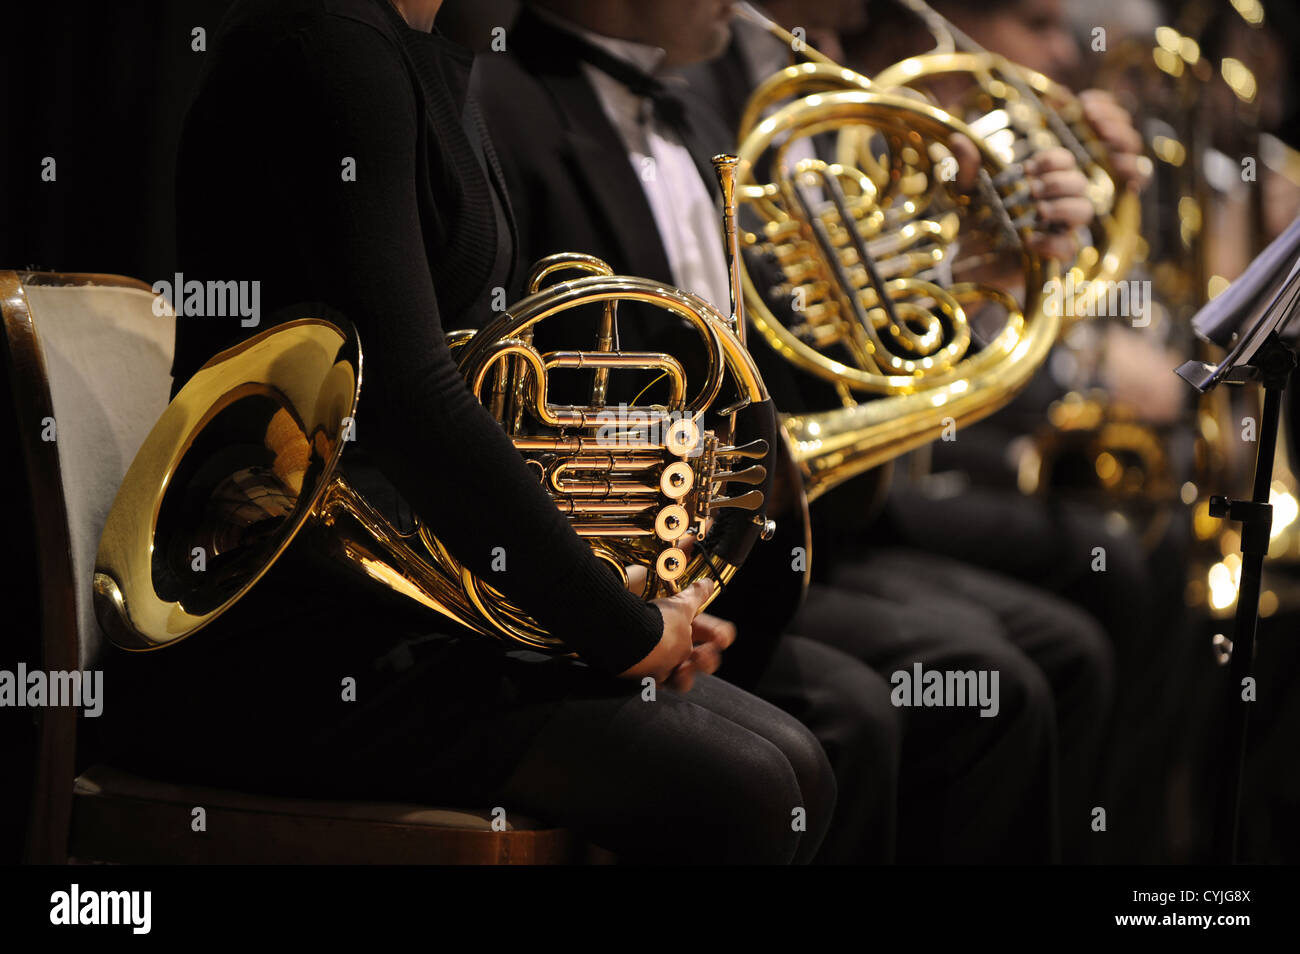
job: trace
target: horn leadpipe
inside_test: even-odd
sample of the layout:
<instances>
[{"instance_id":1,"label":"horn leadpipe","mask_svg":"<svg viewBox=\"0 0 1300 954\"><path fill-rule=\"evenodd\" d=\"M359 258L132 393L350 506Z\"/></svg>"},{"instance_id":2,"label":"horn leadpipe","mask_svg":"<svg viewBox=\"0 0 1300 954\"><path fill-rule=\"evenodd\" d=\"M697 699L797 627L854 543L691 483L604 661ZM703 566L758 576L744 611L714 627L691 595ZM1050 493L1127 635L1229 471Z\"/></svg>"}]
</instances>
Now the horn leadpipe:
<instances>
[{"instance_id":1,"label":"horn leadpipe","mask_svg":"<svg viewBox=\"0 0 1300 954\"><path fill-rule=\"evenodd\" d=\"M730 298L730 310L729 321L732 331L744 346L746 337L739 255L739 239L737 221L736 175L739 158L728 154L718 154L712 160L722 193L724 243Z\"/></svg>"},{"instance_id":2,"label":"horn leadpipe","mask_svg":"<svg viewBox=\"0 0 1300 954\"><path fill-rule=\"evenodd\" d=\"M743 1L735 5L733 15L764 30L777 39L789 45L793 53L802 54L808 61L837 67L836 62L810 45L804 37L796 35L765 15L751 4Z\"/></svg>"}]
</instances>

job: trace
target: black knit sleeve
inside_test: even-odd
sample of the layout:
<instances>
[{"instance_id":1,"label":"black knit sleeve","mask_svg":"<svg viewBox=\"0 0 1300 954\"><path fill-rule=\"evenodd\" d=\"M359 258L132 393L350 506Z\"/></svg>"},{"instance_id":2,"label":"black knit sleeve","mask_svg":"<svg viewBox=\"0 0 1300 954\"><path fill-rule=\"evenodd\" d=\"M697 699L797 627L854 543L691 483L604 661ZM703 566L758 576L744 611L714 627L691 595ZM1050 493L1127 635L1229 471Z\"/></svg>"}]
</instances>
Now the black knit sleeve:
<instances>
[{"instance_id":1,"label":"black knit sleeve","mask_svg":"<svg viewBox=\"0 0 1300 954\"><path fill-rule=\"evenodd\" d=\"M302 158L311 206L290 229L291 241L300 242L320 271L330 301L351 318L359 332L363 354L363 384L356 432L397 488L455 556L600 669L617 673L640 661L661 639L663 621L658 609L629 594L562 517L502 430L467 388L449 353L424 245L416 185L431 178L418 149L419 108L410 75L392 41L368 26L335 18L298 34L306 100L296 120L286 116L285 148ZM355 161L355 181L346 181L339 168L348 156Z\"/></svg>"}]
</instances>

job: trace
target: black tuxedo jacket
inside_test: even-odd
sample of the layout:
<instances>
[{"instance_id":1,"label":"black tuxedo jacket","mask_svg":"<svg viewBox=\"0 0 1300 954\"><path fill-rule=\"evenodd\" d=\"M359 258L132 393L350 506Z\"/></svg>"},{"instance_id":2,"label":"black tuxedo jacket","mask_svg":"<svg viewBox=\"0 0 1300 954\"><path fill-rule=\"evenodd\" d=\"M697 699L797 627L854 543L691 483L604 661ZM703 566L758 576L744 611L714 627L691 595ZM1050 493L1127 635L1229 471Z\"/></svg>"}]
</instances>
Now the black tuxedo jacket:
<instances>
[{"instance_id":1,"label":"black tuxedo jacket","mask_svg":"<svg viewBox=\"0 0 1300 954\"><path fill-rule=\"evenodd\" d=\"M518 225L521 261L527 264L557 251L583 251L605 259L617 272L671 282L673 276L649 205L618 131L610 123L578 59L572 54L569 36L525 9L507 38L507 51L480 53L474 73L472 90L480 103L503 166ZM723 125L688 89L682 96L691 126L693 152L713 154L733 146Z\"/></svg>"}]
</instances>

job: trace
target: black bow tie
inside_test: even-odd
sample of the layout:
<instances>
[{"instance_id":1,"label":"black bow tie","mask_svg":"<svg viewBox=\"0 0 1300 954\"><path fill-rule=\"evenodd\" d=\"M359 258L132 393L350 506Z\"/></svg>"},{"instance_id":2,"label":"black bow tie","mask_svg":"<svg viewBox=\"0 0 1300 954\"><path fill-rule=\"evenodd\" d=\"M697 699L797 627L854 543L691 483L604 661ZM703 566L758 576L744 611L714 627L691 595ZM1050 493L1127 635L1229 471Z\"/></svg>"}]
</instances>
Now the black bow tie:
<instances>
[{"instance_id":1,"label":"black bow tie","mask_svg":"<svg viewBox=\"0 0 1300 954\"><path fill-rule=\"evenodd\" d=\"M720 195L718 183L708 157L718 150L706 150L703 143L698 142L696 123L691 123L685 100L678 95L675 88L581 37L566 30L551 28L548 32L547 42L552 55L562 60L584 62L606 74L634 94L651 101L656 118L676 133L710 192L717 199Z\"/></svg>"},{"instance_id":2,"label":"black bow tie","mask_svg":"<svg viewBox=\"0 0 1300 954\"><path fill-rule=\"evenodd\" d=\"M632 94L651 100L656 118L680 133L688 131L689 123L685 103L668 84L578 36L569 35L575 56L604 73L628 89Z\"/></svg>"}]
</instances>

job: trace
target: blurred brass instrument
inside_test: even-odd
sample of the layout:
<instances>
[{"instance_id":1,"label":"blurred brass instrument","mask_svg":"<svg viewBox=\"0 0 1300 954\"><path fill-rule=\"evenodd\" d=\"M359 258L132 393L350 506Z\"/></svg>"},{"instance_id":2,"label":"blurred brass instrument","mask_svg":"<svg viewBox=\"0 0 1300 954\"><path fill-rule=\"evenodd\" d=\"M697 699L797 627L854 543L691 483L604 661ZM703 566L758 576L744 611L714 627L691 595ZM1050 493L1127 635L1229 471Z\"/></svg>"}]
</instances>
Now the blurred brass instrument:
<instances>
[{"instance_id":1,"label":"blurred brass instrument","mask_svg":"<svg viewBox=\"0 0 1300 954\"><path fill-rule=\"evenodd\" d=\"M1151 103L1145 129L1156 166L1152 201L1159 204L1151 240L1151 271L1156 288L1177 320L1184 321L1218 293L1272 238L1265 226L1263 184L1267 170L1300 185L1296 151L1260 132L1257 106L1258 82L1248 63L1227 56L1215 63L1204 49L1216 34L1235 28L1249 32L1266 29L1263 8L1257 4L1188 3L1175 24L1158 26L1153 37L1116 49L1111 77L1138 82ZM1180 495L1191 509L1194 546L1187 591L1188 604L1220 620L1234 615L1241 569L1239 528L1209 514L1211 494L1246 495L1251 484L1256 451L1242 435L1250 420L1259 421L1260 407L1253 389L1218 388L1198 398L1192 418L1196 444L1192 472ZM1260 609L1262 616L1300 605L1300 586L1292 573L1300 562L1300 488L1292 460L1290 403L1284 403L1282 428L1272 475L1273 522ZM1259 159L1258 176L1250 182L1231 168L1230 185L1245 192L1244 203L1219 190L1224 178L1211 167L1236 164L1238 157L1216 154L1211 96L1226 90L1231 96L1234 132L1242 139L1232 151ZM1196 357L1217 362L1217 349L1184 331L1185 348ZM1221 257L1224 250L1240 259L1240 267Z\"/></svg>"},{"instance_id":2,"label":"blurred brass instrument","mask_svg":"<svg viewBox=\"0 0 1300 954\"><path fill-rule=\"evenodd\" d=\"M1128 318L1115 303L1131 301L1116 285L1148 251L1141 230L1141 199L1135 191L1116 189L1105 148L1084 117L1080 102L1069 90L1042 75L985 50L921 0L893 0L919 17L936 40L934 51L902 60L872 77L877 88L905 87L958 104L962 114L1006 161L1017 165L1040 150L1064 145L1090 180L1088 195L1097 213L1074 261L1061 281L1066 295L1061 336L1074 347L1080 343L1069 333L1081 317ZM1045 493L1065 487L1088 490L1102 501L1117 502L1137 525L1145 543L1152 548L1163 534L1179 489L1169 467L1163 436L1127 409L1114 404L1101 389L1073 391L1050 408L1047 420L1018 456L1018 485L1025 494ZM1091 360L1105 362L1104 351Z\"/></svg>"},{"instance_id":3,"label":"blurred brass instrument","mask_svg":"<svg viewBox=\"0 0 1300 954\"><path fill-rule=\"evenodd\" d=\"M1095 503L1121 514L1131 525L1147 553L1153 551L1164 536L1181 492L1163 431L1140 420L1134 409L1115 401L1102 388L1069 392L1049 406L1046 419L1017 458L1017 485L1024 494L1082 493Z\"/></svg>"},{"instance_id":4,"label":"blurred brass instrument","mask_svg":"<svg viewBox=\"0 0 1300 954\"><path fill-rule=\"evenodd\" d=\"M646 570L640 596L651 600L707 579L717 591L733 577L756 539L773 531L764 514L778 432L766 388L736 332L743 320L740 291L733 281L730 319L694 295L649 280L615 275L605 263L588 255L562 254L545 259L534 269L528 296L477 332L453 332L447 338L468 385L501 425L562 513L625 584L630 566ZM563 643L456 558L425 523L405 531L386 518L347 480L348 454L362 380L362 353L357 334L327 321L305 318L267 330L211 359L181 390L147 438L118 492L101 539L94 577L95 610L108 639L128 650L155 650L190 636L232 608L292 552L299 571L338 567L483 634L549 651L564 651ZM703 381L690 391L681 359L668 354L618 350L617 306L624 301L647 303L695 330L705 357ZM539 352L532 344L539 323L585 305L600 309L595 349ZM608 406L606 394L615 371L659 376L671 394L667 403ZM591 371L590 400L585 406L552 404L547 392L553 370ZM727 195L733 194L734 156L713 160ZM575 269L584 276L543 287L550 275ZM699 537L690 556L679 545L687 532ZM725 228L734 236L734 209L727 209Z\"/></svg>"},{"instance_id":5,"label":"blurred brass instrument","mask_svg":"<svg viewBox=\"0 0 1300 954\"><path fill-rule=\"evenodd\" d=\"M1106 315L1107 284L1125 277L1141 247L1141 205L1136 192L1117 189L1108 165L1108 152L1084 117L1080 103L1069 90L1045 76L986 50L922 0L893 0L917 15L936 38L936 48L930 53L909 57L879 72L871 79L878 88L906 88L928 93L938 84L955 83L963 87L959 113L1006 163L1014 165L1049 147L1063 146L1071 152L1089 181L1088 195L1096 211L1089 241L1082 242L1074 263L1062 281L1076 291L1073 302L1065 305L1064 324L1068 327L1076 317Z\"/></svg>"},{"instance_id":6,"label":"blurred brass instrument","mask_svg":"<svg viewBox=\"0 0 1300 954\"><path fill-rule=\"evenodd\" d=\"M1127 86L1140 90L1143 108L1136 115L1153 161L1153 179L1143 195L1146 223L1136 255L1149 273L1160 311L1170 319L1173 344L1206 361L1218 361L1217 349L1193 337L1186 322L1233 277L1214 263L1211 239L1233 232L1207 166L1213 157L1207 101L1217 83L1230 92L1237 107L1233 123L1245 138L1240 153L1259 157L1260 165L1300 183L1295 151L1259 133L1252 106L1258 85L1246 62L1213 62L1202 48L1214 31L1236 16L1247 29L1263 29L1262 7L1191 2L1184 7L1177 25L1160 25L1153 34L1111 44L1097 85L1105 89ZM1255 450L1240 437L1247 418L1259 419L1260 408L1251 389L1219 388L1198 397L1188 419L1195 439L1190 471L1177 468L1170 442L1176 435L1137 420L1134 410L1112 402L1103 391L1073 392L1051 408L1051 426L1043 428L1033 452L1022 458L1021 485L1030 491L1048 489L1067 470L1091 483L1091 490L1135 520L1147 545L1156 543L1172 515L1189 506L1194 542L1187 592L1188 604L1222 620L1234 614L1241 565L1239 529L1210 514L1209 497L1219 493L1241 496L1249 493ZM1300 564L1300 489L1287 440L1281 440L1273 467L1274 520L1267 567ZM1264 228L1262 188L1258 178L1251 186L1243 209L1248 220L1243 247L1232 249L1246 263L1271 240ZM1264 616L1300 601L1300 587L1272 574L1260 599ZM1289 406L1284 405L1283 432L1288 433Z\"/></svg>"},{"instance_id":7,"label":"blurred brass instrument","mask_svg":"<svg viewBox=\"0 0 1300 954\"><path fill-rule=\"evenodd\" d=\"M996 410L1013 396L1045 359L1058 333L1061 318L1042 307L1047 267L1022 244L1031 222L1022 216L1029 195L1011 199L998 186L1015 178L1007 160L975 129L919 96L882 92L880 86L805 49L810 62L786 68L758 88L746 109L740 137L738 182L746 228L743 284L748 317L775 352L832 390L832 409L782 416L811 500L838 484ZM980 191L972 197L955 188L955 159L948 143L956 133L967 137L980 152ZM1024 291L1024 302L990 283L956 280L973 257L983 263L993 256L1010 267ZM852 153L831 164L817 157L811 138L824 134L853 142ZM739 13L786 42L791 35L742 3ZM980 344L970 318L1001 318Z\"/></svg>"},{"instance_id":8,"label":"blurred brass instrument","mask_svg":"<svg viewBox=\"0 0 1300 954\"><path fill-rule=\"evenodd\" d=\"M1195 119L1199 84L1207 77L1206 63L1188 64L1179 57L1176 42L1170 51L1143 38L1114 43L1102 63L1102 72L1093 85L1112 90L1127 70L1150 105L1149 115L1135 115L1152 160L1152 179L1141 197L1145 226L1138 237L1133 260L1150 276L1154 303L1147 334L1171 334L1171 345L1194 348L1186 323L1204 301L1205 276L1201 274L1204 197L1198 184L1193 153L1200 134ZM1083 493L1098 504L1125 516L1149 552L1157 546L1175 515L1195 488L1186 482L1187 472L1178 465L1173 430L1143 422L1137 410L1114 400L1106 390L1082 383L1049 408L1048 418L1019 459L1019 487L1026 493ZM1227 388L1203 396L1203 409L1195 415L1197 429L1216 434L1228 421L1215 406L1227 398ZM1092 342L1076 353L1098 368L1106 363L1106 345ZM1174 71L1183 76L1183 66L1189 67L1182 81L1169 83L1167 56L1179 61ZM1196 453L1206 464L1218 452L1202 442Z\"/></svg>"}]
</instances>

